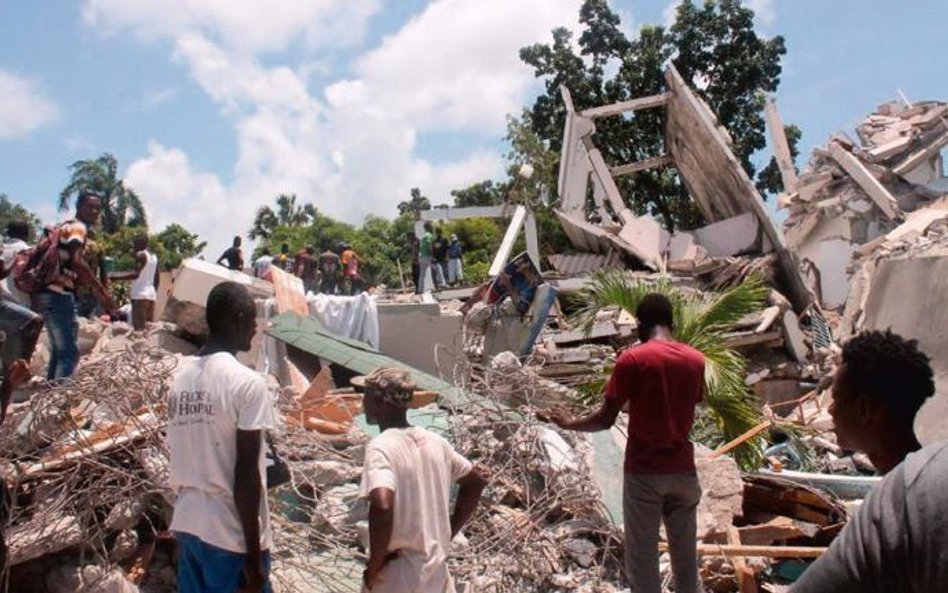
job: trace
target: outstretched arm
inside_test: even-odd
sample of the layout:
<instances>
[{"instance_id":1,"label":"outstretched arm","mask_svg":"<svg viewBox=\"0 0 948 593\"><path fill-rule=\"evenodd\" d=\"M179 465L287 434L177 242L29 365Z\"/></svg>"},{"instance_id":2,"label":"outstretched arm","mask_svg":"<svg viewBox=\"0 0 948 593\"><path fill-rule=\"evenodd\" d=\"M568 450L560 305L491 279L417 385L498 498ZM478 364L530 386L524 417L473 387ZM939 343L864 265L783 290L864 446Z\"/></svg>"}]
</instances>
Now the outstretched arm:
<instances>
[{"instance_id":1,"label":"outstretched arm","mask_svg":"<svg viewBox=\"0 0 948 593\"><path fill-rule=\"evenodd\" d=\"M551 422L564 429L585 432L595 432L611 428L621 410L622 404L614 398L607 397L596 411L584 416L576 417L564 407L559 405L544 411L537 411L536 415L540 420Z\"/></svg>"}]
</instances>

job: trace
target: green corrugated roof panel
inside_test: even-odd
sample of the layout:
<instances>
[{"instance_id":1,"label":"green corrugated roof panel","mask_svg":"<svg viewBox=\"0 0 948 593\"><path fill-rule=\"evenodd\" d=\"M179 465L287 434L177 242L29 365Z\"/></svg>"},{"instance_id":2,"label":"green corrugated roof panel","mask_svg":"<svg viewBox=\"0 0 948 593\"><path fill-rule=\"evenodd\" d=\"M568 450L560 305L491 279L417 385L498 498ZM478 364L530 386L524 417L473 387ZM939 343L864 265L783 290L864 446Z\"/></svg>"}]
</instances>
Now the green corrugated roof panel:
<instances>
[{"instance_id":1,"label":"green corrugated roof panel","mask_svg":"<svg viewBox=\"0 0 948 593\"><path fill-rule=\"evenodd\" d=\"M459 403L466 399L462 390L439 378L384 355L372 348L369 344L356 340L339 336L331 332L313 316L302 317L294 313L285 313L272 319L270 328L267 333L277 339L304 351L366 376L378 367L394 367L401 368L409 372L419 389L436 392L450 403Z\"/></svg>"}]
</instances>

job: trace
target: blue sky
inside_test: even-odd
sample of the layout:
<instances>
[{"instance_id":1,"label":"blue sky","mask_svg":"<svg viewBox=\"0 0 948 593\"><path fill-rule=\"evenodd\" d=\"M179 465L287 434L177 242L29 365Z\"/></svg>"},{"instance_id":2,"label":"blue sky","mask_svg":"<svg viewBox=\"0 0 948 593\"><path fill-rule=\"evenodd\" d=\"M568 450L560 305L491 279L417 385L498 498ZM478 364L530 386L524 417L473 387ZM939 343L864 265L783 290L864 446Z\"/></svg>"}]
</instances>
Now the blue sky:
<instances>
[{"instance_id":1,"label":"blue sky","mask_svg":"<svg viewBox=\"0 0 948 593\"><path fill-rule=\"evenodd\" d=\"M119 158L124 175L144 199L155 227L177 220L211 240L211 252L223 247L228 237L249 227L254 209L280 192L293 192L332 215L357 223L367 214L391 215L410 187L419 186L436 202L449 201L448 191L502 172L504 116L529 103L538 86L516 56L518 47L547 39L553 25L575 25L580 0L269 0L83 0L5 0L0 9L0 190L50 220L70 162L111 151ZM878 103L893 98L898 88L912 100L948 98L948 84L941 68L948 44L940 26L948 20L948 2L914 0L897 5L875 0L747 0L758 12L757 27L765 34L783 34L789 47L777 100L784 119L804 128L804 154L837 129L849 129ZM670 0L613 0L630 29L668 19Z\"/></svg>"}]
</instances>

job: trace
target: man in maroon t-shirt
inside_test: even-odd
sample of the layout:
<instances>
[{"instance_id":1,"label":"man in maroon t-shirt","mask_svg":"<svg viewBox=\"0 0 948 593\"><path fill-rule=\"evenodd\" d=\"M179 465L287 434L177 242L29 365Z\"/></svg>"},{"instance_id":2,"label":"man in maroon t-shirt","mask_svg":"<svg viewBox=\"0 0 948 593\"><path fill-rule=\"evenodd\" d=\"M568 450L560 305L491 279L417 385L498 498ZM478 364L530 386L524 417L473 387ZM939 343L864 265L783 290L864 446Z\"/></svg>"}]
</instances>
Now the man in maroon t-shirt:
<instances>
[{"instance_id":1,"label":"man in maroon t-shirt","mask_svg":"<svg viewBox=\"0 0 948 593\"><path fill-rule=\"evenodd\" d=\"M618 359L606 389L604 402L598 410L584 417L574 418L565 408L557 407L537 415L566 429L591 432L609 429L625 405L629 410L628 438L625 455L623 503L627 578L634 593L661 593L658 560L659 523L664 520L669 546L676 593L695 593L700 590L696 556L696 510L701 494L693 457L693 446L688 437L694 420L696 405L702 400L705 358L695 349L673 339L673 314L671 302L664 296L654 293L646 296L636 310L640 344L623 352Z\"/></svg>"}]
</instances>

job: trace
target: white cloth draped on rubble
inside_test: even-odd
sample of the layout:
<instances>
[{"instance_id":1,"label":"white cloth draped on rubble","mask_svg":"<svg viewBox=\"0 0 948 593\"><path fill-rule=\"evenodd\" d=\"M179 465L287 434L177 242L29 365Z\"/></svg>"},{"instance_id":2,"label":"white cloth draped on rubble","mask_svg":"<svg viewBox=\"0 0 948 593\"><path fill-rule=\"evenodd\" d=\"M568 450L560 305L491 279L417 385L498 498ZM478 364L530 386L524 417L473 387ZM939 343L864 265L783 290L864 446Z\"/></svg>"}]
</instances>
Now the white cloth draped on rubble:
<instances>
[{"instance_id":1,"label":"white cloth draped on rubble","mask_svg":"<svg viewBox=\"0 0 948 593\"><path fill-rule=\"evenodd\" d=\"M317 318L328 330L337 335L366 342L374 348L378 349L380 344L378 311L374 298L366 293L362 293L356 296L341 296L311 293L307 296L311 315Z\"/></svg>"}]
</instances>

